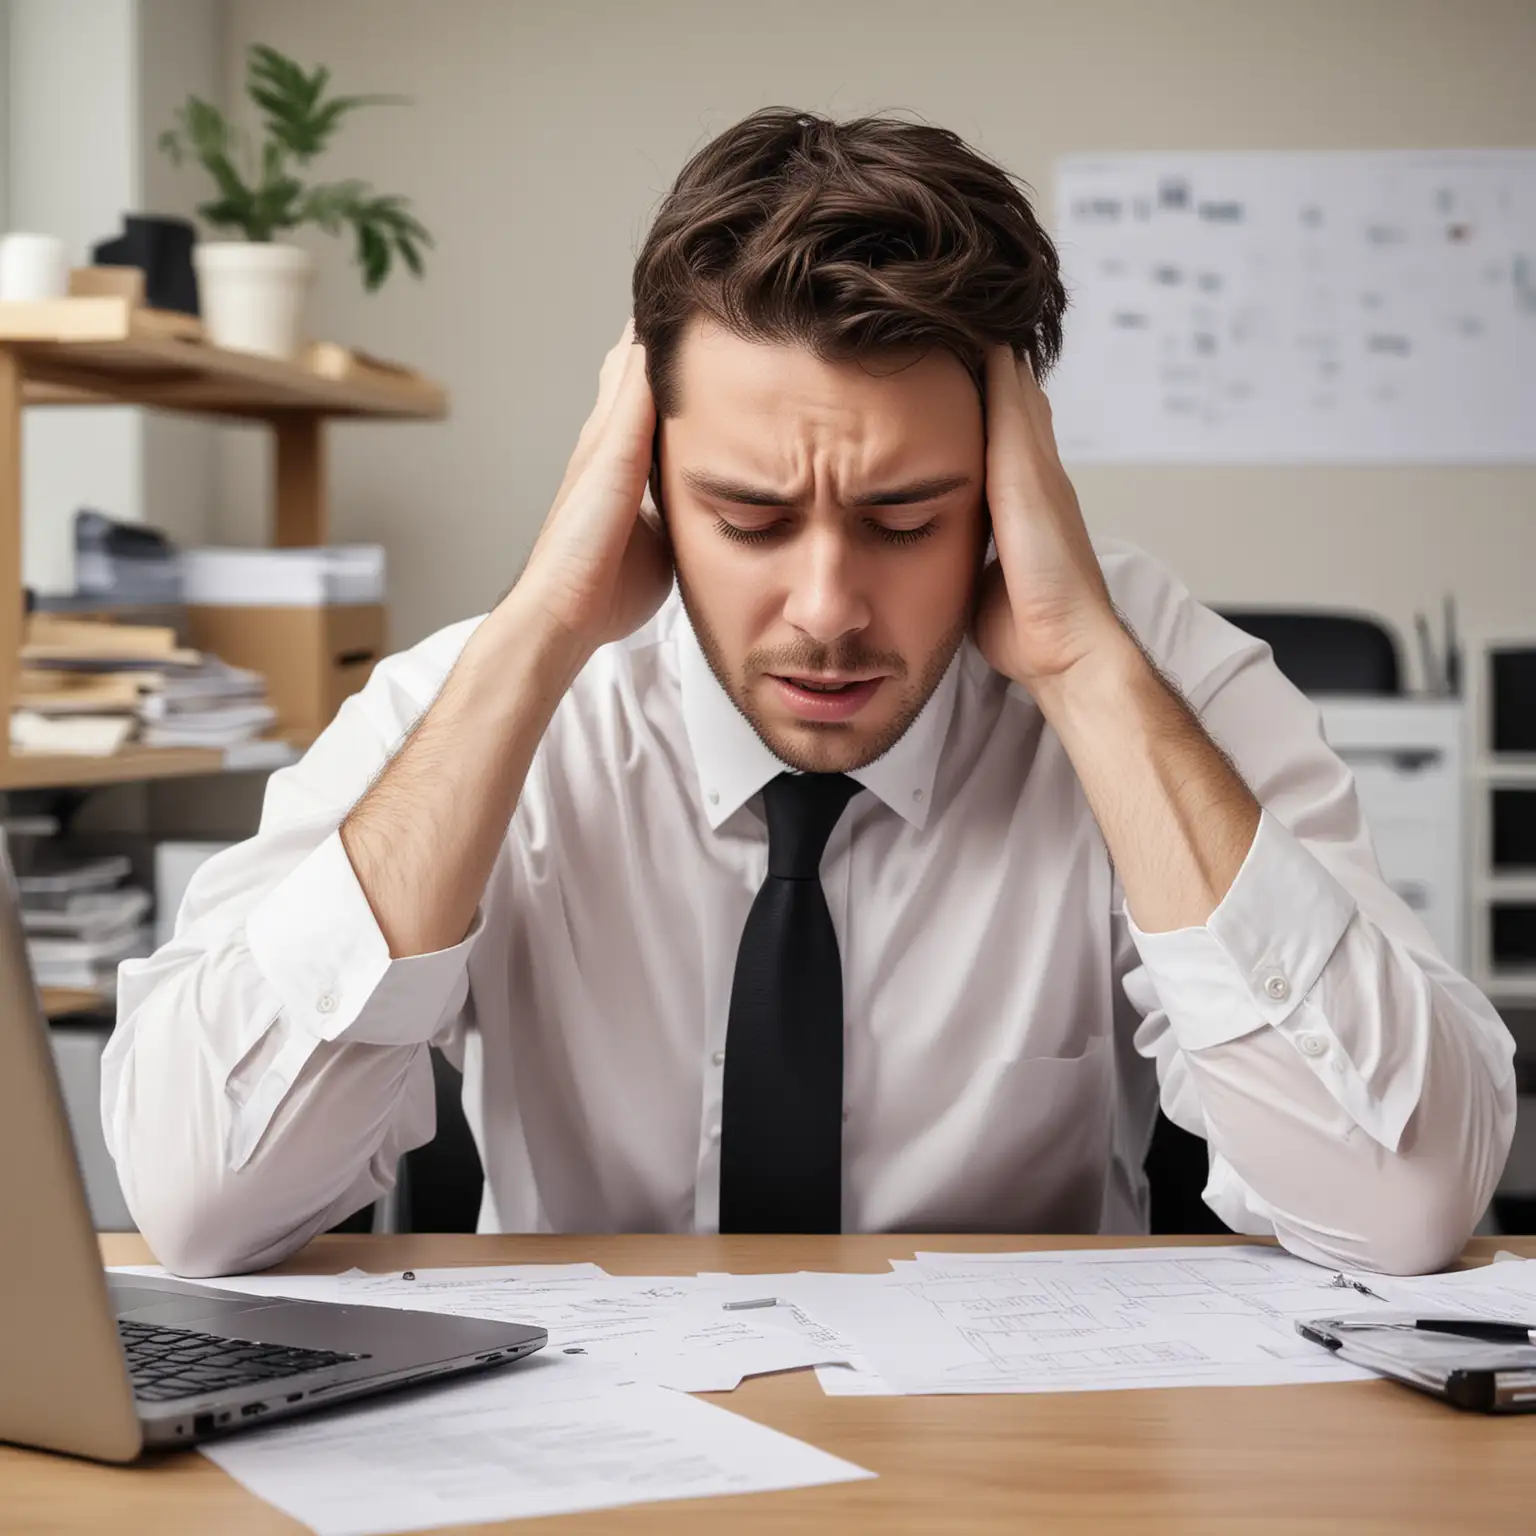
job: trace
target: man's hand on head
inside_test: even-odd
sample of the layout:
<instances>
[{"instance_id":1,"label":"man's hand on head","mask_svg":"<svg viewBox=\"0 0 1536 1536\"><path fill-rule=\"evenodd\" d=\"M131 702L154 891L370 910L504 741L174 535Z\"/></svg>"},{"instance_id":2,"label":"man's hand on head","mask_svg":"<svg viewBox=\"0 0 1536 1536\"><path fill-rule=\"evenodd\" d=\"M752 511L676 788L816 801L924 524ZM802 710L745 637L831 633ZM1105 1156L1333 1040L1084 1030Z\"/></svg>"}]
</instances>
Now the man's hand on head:
<instances>
[{"instance_id":1,"label":"man's hand on head","mask_svg":"<svg viewBox=\"0 0 1536 1536\"><path fill-rule=\"evenodd\" d=\"M1118 620L1082 517L1077 495L1062 465L1055 440L1050 406L1028 363L1001 344L988 353L986 376L987 450L987 495L998 560L986 570L974 630L975 641L993 669L1037 693L1092 656L1134 645Z\"/></svg>"},{"instance_id":2,"label":"man's hand on head","mask_svg":"<svg viewBox=\"0 0 1536 1536\"><path fill-rule=\"evenodd\" d=\"M672 581L672 556L660 520L644 509L656 424L643 347L634 340L633 322L629 322L602 364L596 401L580 435L555 499L524 570L506 601L521 614L536 613L569 641L577 667L600 645L622 638L647 621L665 598Z\"/></svg>"}]
</instances>

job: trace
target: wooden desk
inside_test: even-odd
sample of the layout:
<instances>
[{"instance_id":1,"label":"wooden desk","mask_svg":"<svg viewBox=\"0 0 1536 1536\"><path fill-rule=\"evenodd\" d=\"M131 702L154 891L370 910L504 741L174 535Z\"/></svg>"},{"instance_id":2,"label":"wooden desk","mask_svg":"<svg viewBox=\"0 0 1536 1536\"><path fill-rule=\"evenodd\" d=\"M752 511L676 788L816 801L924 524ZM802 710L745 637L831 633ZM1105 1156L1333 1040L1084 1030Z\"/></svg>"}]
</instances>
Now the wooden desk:
<instances>
[{"instance_id":1,"label":"wooden desk","mask_svg":"<svg viewBox=\"0 0 1536 1536\"><path fill-rule=\"evenodd\" d=\"M573 1532L996 1532L1208 1536L1305 1531L1387 1536L1413 1532L1532 1532L1536 1524L1536 1417L1494 1419L1462 1414L1388 1383L948 1398L825 1398L809 1372L751 1381L716 1402L876 1471L878 1480L717 1501L674 1502L464 1531ZM592 1259L614 1273L781 1272L803 1268L878 1271L919 1247L969 1251L1092 1246L1093 1238L950 1238L439 1237L320 1238L287 1267L306 1272ZM160 1536L169 1532L237 1536L292 1536L305 1529L250 1495L194 1451L164 1454L131 1468L114 1468L0 1447L0 1531ZM106 1263L144 1262L150 1257L137 1237L103 1237ZM1468 1259L1485 1260L1499 1244L1536 1258L1536 1238L1474 1241Z\"/></svg>"}]
</instances>

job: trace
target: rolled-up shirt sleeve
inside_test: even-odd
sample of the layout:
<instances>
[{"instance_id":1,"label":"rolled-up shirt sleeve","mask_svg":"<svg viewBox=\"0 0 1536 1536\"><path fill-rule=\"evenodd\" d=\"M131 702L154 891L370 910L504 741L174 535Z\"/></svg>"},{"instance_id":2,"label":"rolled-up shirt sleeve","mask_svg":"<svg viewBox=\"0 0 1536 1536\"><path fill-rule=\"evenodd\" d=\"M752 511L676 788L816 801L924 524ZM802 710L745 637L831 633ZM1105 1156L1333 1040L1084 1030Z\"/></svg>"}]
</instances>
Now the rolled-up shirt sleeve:
<instances>
[{"instance_id":1,"label":"rolled-up shirt sleeve","mask_svg":"<svg viewBox=\"0 0 1536 1536\"><path fill-rule=\"evenodd\" d=\"M435 1040L456 1054L468 1000L468 960L484 921L479 914L462 943L436 954L393 959L343 848L338 826L435 692L464 636L434 636L434 649L393 658L340 714L300 763L271 778L257 835L213 857L191 881L171 941L147 959L120 967L117 1026L103 1058L102 1107L105 1132L130 1212L163 1263L185 1275L230 1272L269 1264L392 1187L399 1155L431 1138L435 1118L432 1076L425 1046Z\"/></svg>"},{"instance_id":2,"label":"rolled-up shirt sleeve","mask_svg":"<svg viewBox=\"0 0 1536 1536\"><path fill-rule=\"evenodd\" d=\"M1204 926L1162 933L1144 933L1122 907L1122 987L1136 1015L1135 1049L1157 1062L1162 1106L1172 1120L1208 1141L1211 1173L1203 1197L1222 1219L1239 1231L1276 1234L1289 1249L1316 1261L1403 1273L1440 1268L1460 1250L1492 1196L1512 1139L1515 1109L1512 1038L1489 1002L1444 960L1421 923L1381 877L1348 768L1324 743L1317 709L1276 670L1268 650L1191 602L1163 622L1161 660L1265 807L1254 841L1233 884Z\"/></svg>"}]
</instances>

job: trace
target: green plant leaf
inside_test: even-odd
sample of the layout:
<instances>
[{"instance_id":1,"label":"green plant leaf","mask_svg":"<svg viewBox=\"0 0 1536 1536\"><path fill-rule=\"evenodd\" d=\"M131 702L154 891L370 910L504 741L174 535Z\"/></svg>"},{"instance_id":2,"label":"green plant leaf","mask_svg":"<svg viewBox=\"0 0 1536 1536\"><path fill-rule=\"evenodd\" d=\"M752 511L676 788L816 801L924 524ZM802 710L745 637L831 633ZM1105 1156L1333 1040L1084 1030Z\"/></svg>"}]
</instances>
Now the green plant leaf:
<instances>
[{"instance_id":1,"label":"green plant leaf","mask_svg":"<svg viewBox=\"0 0 1536 1536\"><path fill-rule=\"evenodd\" d=\"M357 224L357 244L358 258L364 273L365 288L371 292L376 290L388 275L391 258L389 245L372 222L362 221Z\"/></svg>"},{"instance_id":2,"label":"green plant leaf","mask_svg":"<svg viewBox=\"0 0 1536 1536\"><path fill-rule=\"evenodd\" d=\"M332 236L351 228L366 289L373 292L389 277L395 255L416 277L424 274L423 250L433 247L433 239L402 196L377 194L366 181L351 179L307 187L294 172L320 153L349 114L365 106L401 103L405 98L380 95L329 96L332 72L322 65L309 72L268 44L253 44L247 52L246 92L261 116L265 134L257 153L216 107L196 96L189 95L158 142L174 165L195 158L213 180L216 195L198 207L199 215L212 227L238 229L253 241L270 240L275 233L311 223Z\"/></svg>"},{"instance_id":3,"label":"green plant leaf","mask_svg":"<svg viewBox=\"0 0 1536 1536\"><path fill-rule=\"evenodd\" d=\"M396 236L396 246L403 260L413 276L419 279L424 276L424 264L423 259L415 244L406 236Z\"/></svg>"},{"instance_id":4,"label":"green plant leaf","mask_svg":"<svg viewBox=\"0 0 1536 1536\"><path fill-rule=\"evenodd\" d=\"M252 230L250 217L251 211L249 202L219 199L197 205L196 211L205 222L216 228L235 228L241 230L250 240L265 238Z\"/></svg>"}]
</instances>

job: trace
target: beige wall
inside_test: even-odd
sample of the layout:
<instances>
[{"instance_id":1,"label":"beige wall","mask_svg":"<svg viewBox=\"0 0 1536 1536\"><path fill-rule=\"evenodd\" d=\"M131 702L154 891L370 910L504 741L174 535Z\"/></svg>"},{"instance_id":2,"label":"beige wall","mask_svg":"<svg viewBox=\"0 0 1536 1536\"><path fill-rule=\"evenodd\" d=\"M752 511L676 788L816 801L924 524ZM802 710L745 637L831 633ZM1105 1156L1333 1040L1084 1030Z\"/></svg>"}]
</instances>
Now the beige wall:
<instances>
[{"instance_id":1,"label":"beige wall","mask_svg":"<svg viewBox=\"0 0 1536 1536\"><path fill-rule=\"evenodd\" d=\"M848 114L871 108L909 108L962 133L1038 187L1048 214L1053 157L1078 150L1487 146L1536 144L1536 5L1527 0L780 0L231 0L226 41L233 86L244 44L256 38L333 69L343 89L408 91L415 107L354 118L328 168L413 195L440 245L425 286L402 282L366 300L338 248L327 251L314 314L318 331L418 361L452 387L454 418L439 428L342 428L333 460L337 535L382 538L390 549L396 641L403 643L493 600L519 567L585 411L598 359L626 316L629 266L651 209L685 156L713 131L772 101ZM1376 608L1403 626L1450 588L1475 628L1536 633L1536 469L1091 468L1076 476L1094 530L1131 539L1167 558L1210 601L1321 602ZM225 535L258 537L257 459L247 446L229 455Z\"/></svg>"}]
</instances>

